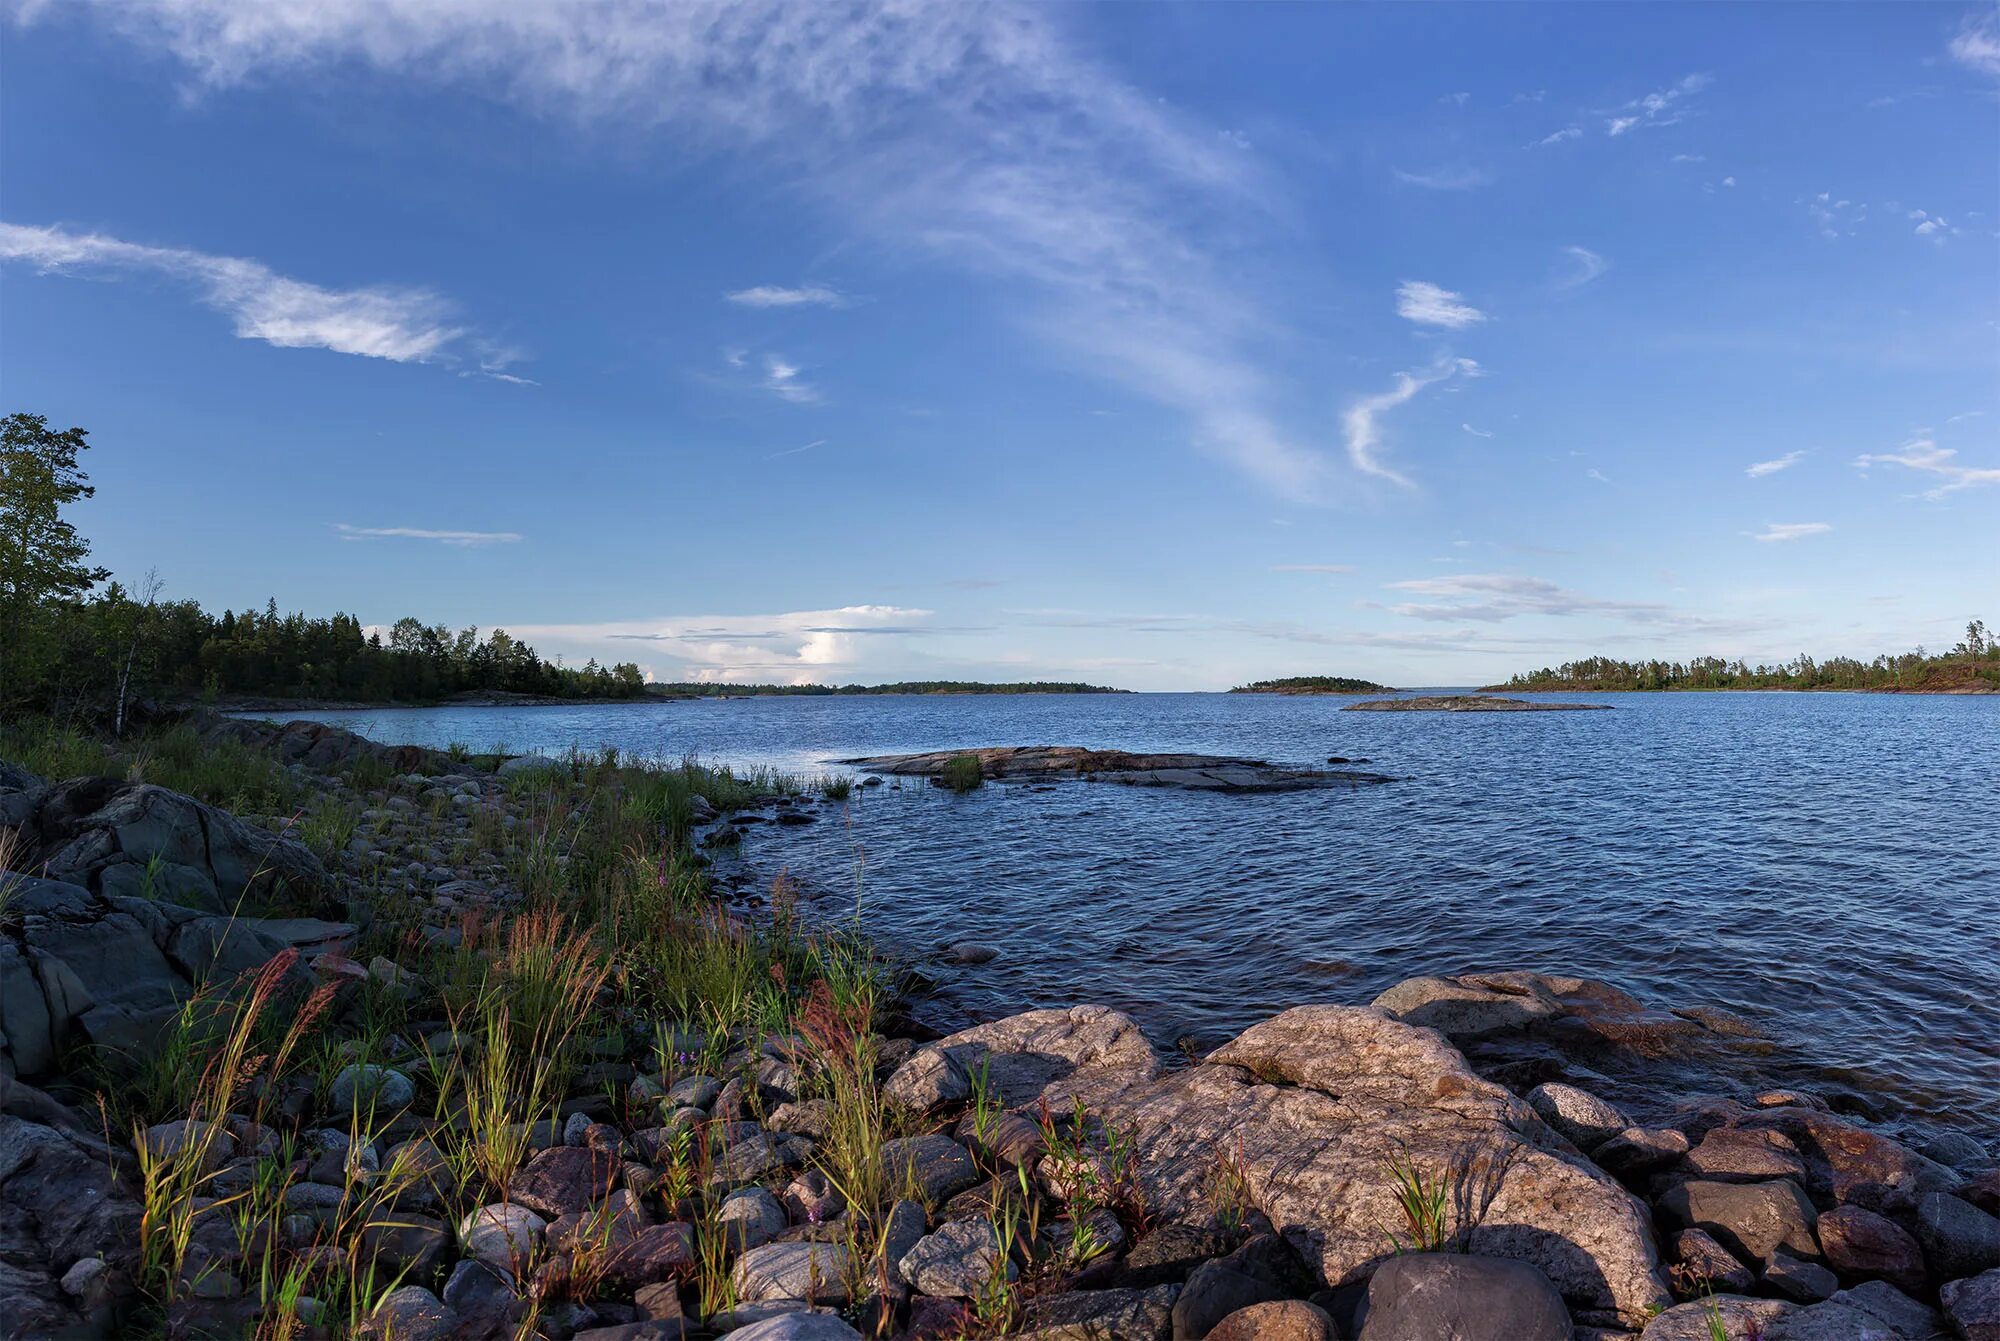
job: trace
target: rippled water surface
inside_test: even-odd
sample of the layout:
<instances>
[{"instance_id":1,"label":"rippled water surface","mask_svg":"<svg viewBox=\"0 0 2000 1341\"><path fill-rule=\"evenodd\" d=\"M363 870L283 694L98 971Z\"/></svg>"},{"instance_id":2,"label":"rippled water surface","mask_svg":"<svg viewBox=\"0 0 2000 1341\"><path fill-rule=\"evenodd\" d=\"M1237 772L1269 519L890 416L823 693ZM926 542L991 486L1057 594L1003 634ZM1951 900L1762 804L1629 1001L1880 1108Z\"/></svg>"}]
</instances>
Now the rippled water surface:
<instances>
[{"instance_id":1,"label":"rippled water surface","mask_svg":"<svg viewBox=\"0 0 2000 1341\"><path fill-rule=\"evenodd\" d=\"M613 744L628 753L820 771L842 756L1032 742L1245 755L1292 763L1361 756L1402 780L1387 786L1273 795L1215 795L1085 784L991 786L961 797L919 784L861 790L810 827L758 830L744 858L767 874L784 865L830 904L859 904L872 929L907 946L978 940L1001 952L991 965L955 971L935 1010L967 1016L1089 999L1128 1008L1164 1043L1186 1033L1208 1043L1301 1001L1359 1002L1413 973L1526 968L1600 977L1659 1005L1718 1005L1755 1021L1778 1043L1771 1074L1833 1074L1909 1113L2000 1134L2000 698L1678 693L1561 697L1614 704L1613 712L1469 715L1342 713L1346 699L1210 695L759 699L586 707L377 711L321 715L384 741L524 750Z\"/></svg>"}]
</instances>

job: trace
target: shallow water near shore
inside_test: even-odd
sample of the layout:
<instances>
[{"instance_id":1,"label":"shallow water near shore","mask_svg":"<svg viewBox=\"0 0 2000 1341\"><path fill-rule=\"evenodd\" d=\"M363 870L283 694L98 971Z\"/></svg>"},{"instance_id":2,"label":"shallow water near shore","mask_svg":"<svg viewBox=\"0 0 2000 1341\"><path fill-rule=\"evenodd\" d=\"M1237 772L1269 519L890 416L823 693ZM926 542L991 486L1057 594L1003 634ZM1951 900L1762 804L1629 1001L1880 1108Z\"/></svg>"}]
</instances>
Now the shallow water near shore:
<instances>
[{"instance_id":1,"label":"shallow water near shore","mask_svg":"<svg viewBox=\"0 0 2000 1341\"><path fill-rule=\"evenodd\" d=\"M810 826L758 826L740 858L758 879L787 868L833 916L857 907L870 930L907 947L973 940L999 951L989 965L952 970L926 1012L941 1026L1038 1005L1097 1000L1130 1011L1165 1045L1184 1035L1209 1045L1288 1006L1314 1001L1359 1002L1411 974L1519 968L1602 978L1658 1006L1718 1006L1759 1026L1775 1048L1756 1065L1773 1082L1838 1081L1883 1101L1893 1117L2000 1138L2000 699L1840 694L1546 695L1614 705L1616 712L1507 714L1341 713L1351 699L1210 695L775 698L626 705L376 710L313 714L382 741L520 751L613 745L626 754L831 773L842 756L1033 742L1245 755L1298 764L1344 755L1401 779L1393 785L1269 795L1220 795L1075 783L994 785L960 796L915 782L856 790Z\"/></svg>"}]
</instances>

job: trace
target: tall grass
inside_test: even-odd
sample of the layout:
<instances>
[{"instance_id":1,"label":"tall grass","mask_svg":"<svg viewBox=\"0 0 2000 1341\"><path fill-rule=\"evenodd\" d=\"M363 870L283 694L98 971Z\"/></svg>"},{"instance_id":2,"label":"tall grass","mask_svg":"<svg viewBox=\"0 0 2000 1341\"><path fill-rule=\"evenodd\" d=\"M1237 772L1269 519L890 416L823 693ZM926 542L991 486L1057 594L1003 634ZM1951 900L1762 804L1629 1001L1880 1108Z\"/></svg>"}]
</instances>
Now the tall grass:
<instances>
[{"instance_id":1,"label":"tall grass","mask_svg":"<svg viewBox=\"0 0 2000 1341\"><path fill-rule=\"evenodd\" d=\"M941 784L958 794L981 788L984 781L983 766L977 755L969 754L960 754L948 760L940 776Z\"/></svg>"}]
</instances>

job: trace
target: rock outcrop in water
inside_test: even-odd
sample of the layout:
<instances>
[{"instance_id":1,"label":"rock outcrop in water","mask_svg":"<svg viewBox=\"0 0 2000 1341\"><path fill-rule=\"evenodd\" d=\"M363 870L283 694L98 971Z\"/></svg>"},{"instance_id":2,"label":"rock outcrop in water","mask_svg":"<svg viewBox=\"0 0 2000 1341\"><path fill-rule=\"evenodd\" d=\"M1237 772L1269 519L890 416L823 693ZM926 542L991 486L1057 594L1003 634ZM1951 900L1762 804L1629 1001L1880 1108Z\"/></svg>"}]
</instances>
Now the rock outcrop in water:
<instances>
[{"instance_id":1,"label":"rock outcrop in water","mask_svg":"<svg viewBox=\"0 0 2000 1341\"><path fill-rule=\"evenodd\" d=\"M1610 705L1578 703L1554 703L1476 695L1441 695L1375 700L1350 705L1343 711L1373 711L1512 712L1600 710L1608 709Z\"/></svg>"},{"instance_id":2,"label":"rock outcrop in water","mask_svg":"<svg viewBox=\"0 0 2000 1341\"><path fill-rule=\"evenodd\" d=\"M883 774L943 778L955 759L977 758L984 778L1000 781L1076 779L1129 785L1223 792L1276 792L1394 782L1390 775L1286 766L1255 759L1175 753L1146 754L1068 746L1014 746L840 759L839 763Z\"/></svg>"}]
</instances>

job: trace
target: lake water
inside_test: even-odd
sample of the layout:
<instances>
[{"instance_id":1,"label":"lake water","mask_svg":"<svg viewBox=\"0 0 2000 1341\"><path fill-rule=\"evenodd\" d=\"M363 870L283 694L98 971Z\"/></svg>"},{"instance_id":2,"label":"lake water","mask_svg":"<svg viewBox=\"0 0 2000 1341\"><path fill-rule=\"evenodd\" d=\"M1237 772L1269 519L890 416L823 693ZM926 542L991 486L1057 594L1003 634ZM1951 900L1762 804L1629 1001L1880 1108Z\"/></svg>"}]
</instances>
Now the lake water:
<instances>
[{"instance_id":1,"label":"lake water","mask_svg":"<svg viewBox=\"0 0 2000 1341\"><path fill-rule=\"evenodd\" d=\"M1678 693L1557 697L1614 704L1614 712L1467 715L1342 713L1348 699L1213 695L778 698L578 707L369 711L318 715L384 741L524 750L612 745L629 754L823 772L839 756L1034 742L1245 755L1292 763L1361 756L1401 780L1382 786L1271 795L1216 795L1086 784L992 786L961 796L917 784L861 790L810 827L757 829L742 857L761 878L786 867L832 909L859 906L870 929L905 947L973 939L1000 952L992 964L952 971L932 1010L945 1023L1041 1005L1098 1000L1133 1012L1163 1044L1185 1034L1210 1044L1287 1006L1320 999L1358 1003L1411 974L1522 968L1599 977L1660 1006L1720 1006L1761 1026L1777 1047L1755 1064L1773 1080L1837 1080L1882 1099L1901 1118L2000 1136L2000 697Z\"/></svg>"}]
</instances>

